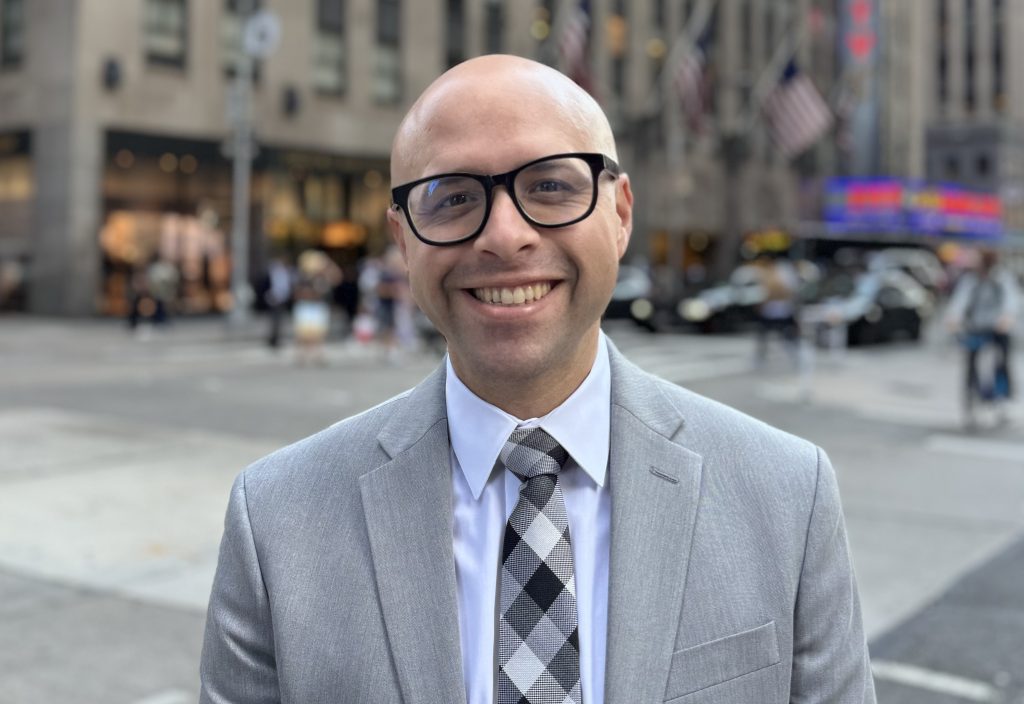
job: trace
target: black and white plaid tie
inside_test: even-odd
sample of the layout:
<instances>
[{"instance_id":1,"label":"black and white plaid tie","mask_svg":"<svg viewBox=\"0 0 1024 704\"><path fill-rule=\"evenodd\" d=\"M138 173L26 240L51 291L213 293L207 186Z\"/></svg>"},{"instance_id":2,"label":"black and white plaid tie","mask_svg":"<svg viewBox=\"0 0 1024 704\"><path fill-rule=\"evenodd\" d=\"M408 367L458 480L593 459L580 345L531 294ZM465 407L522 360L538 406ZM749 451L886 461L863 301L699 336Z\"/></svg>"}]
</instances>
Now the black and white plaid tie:
<instances>
[{"instance_id":1,"label":"black and white plaid tie","mask_svg":"<svg viewBox=\"0 0 1024 704\"><path fill-rule=\"evenodd\" d=\"M524 483L520 490L520 496L506 524L500 585L499 663L496 704L582 704L575 578L567 515L558 475L569 454L545 431L535 428L514 430L499 454L503 464Z\"/></svg>"}]
</instances>

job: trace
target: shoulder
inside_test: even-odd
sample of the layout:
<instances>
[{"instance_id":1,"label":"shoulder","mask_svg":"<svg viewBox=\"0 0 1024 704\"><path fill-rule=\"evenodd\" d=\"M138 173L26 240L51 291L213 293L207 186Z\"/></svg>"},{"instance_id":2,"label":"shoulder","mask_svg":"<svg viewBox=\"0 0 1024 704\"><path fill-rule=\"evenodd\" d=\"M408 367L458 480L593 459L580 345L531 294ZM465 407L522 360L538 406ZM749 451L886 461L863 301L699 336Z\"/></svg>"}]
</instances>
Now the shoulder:
<instances>
[{"instance_id":1,"label":"shoulder","mask_svg":"<svg viewBox=\"0 0 1024 704\"><path fill-rule=\"evenodd\" d=\"M787 499L810 509L821 473L832 473L832 468L825 453L812 442L780 429L730 406L706 397L633 367L631 383L644 385L644 394L651 396L655 394L668 403L653 404L677 414L681 426L672 440L701 457L703 475L708 487L785 503Z\"/></svg>"},{"instance_id":2,"label":"shoulder","mask_svg":"<svg viewBox=\"0 0 1024 704\"><path fill-rule=\"evenodd\" d=\"M729 454L734 461L765 462L771 467L785 466L794 463L802 466L817 463L817 449L814 444L805 439L780 429L737 409L689 390L659 379L659 388L679 411L686 423L685 434L687 441L705 454Z\"/></svg>"},{"instance_id":3,"label":"shoulder","mask_svg":"<svg viewBox=\"0 0 1024 704\"><path fill-rule=\"evenodd\" d=\"M278 450L252 463L240 474L249 500L258 499L265 495L314 491L330 485L342 485L354 483L361 475L387 461L388 457L379 444L378 435L391 414L406 401L412 390L408 390L368 410L340 421L314 434Z\"/></svg>"}]
</instances>

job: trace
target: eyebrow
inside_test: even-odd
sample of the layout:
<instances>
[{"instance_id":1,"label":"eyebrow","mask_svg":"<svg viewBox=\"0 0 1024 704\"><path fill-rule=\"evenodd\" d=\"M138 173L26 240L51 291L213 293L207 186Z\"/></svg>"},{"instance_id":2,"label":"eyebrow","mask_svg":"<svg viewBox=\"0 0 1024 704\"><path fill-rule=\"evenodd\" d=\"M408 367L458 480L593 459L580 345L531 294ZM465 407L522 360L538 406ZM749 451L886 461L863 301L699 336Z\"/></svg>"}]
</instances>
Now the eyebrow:
<instances>
[{"instance_id":1,"label":"eyebrow","mask_svg":"<svg viewBox=\"0 0 1024 704\"><path fill-rule=\"evenodd\" d=\"M483 176L492 175L495 173L467 166L458 166L448 169L425 174L420 178L430 178L434 176L438 176L456 173L465 173ZM506 173L509 171L514 170L532 162L559 154L561 152L553 152L553 153L536 156L524 160L517 165L497 173Z\"/></svg>"}]
</instances>

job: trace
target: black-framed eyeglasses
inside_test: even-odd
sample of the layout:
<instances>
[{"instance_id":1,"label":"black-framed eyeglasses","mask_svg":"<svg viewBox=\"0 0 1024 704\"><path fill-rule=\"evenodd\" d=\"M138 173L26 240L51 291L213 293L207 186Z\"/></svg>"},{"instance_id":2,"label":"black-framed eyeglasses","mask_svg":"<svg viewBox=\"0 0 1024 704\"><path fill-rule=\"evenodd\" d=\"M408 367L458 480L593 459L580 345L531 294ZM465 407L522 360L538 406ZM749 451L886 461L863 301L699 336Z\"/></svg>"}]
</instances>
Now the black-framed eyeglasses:
<instances>
[{"instance_id":1,"label":"black-framed eyeglasses","mask_svg":"<svg viewBox=\"0 0 1024 704\"><path fill-rule=\"evenodd\" d=\"M493 189L499 185L504 186L522 217L534 225L545 228L565 227L584 220L594 211L597 200L599 177L606 171L616 178L622 171L614 160L600 153L565 153L540 158L503 174L487 175L468 173L448 173L431 176L392 188L392 207L402 210L415 236L426 244L441 246L456 245L477 237L487 224L493 201Z\"/></svg>"}]
</instances>

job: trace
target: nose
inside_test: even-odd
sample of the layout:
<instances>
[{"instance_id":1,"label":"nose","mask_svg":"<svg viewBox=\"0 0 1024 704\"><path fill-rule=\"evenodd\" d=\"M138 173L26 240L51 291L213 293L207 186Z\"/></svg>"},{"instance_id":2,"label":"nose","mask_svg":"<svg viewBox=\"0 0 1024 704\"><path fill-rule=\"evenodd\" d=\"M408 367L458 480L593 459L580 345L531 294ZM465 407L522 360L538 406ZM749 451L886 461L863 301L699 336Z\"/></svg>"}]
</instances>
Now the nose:
<instances>
[{"instance_id":1,"label":"nose","mask_svg":"<svg viewBox=\"0 0 1024 704\"><path fill-rule=\"evenodd\" d=\"M507 190L503 186L494 189L492 206L487 223L478 237L473 241L473 245L478 251L492 254L504 259L512 258L523 250L536 246L540 238L538 230L521 215Z\"/></svg>"}]
</instances>

